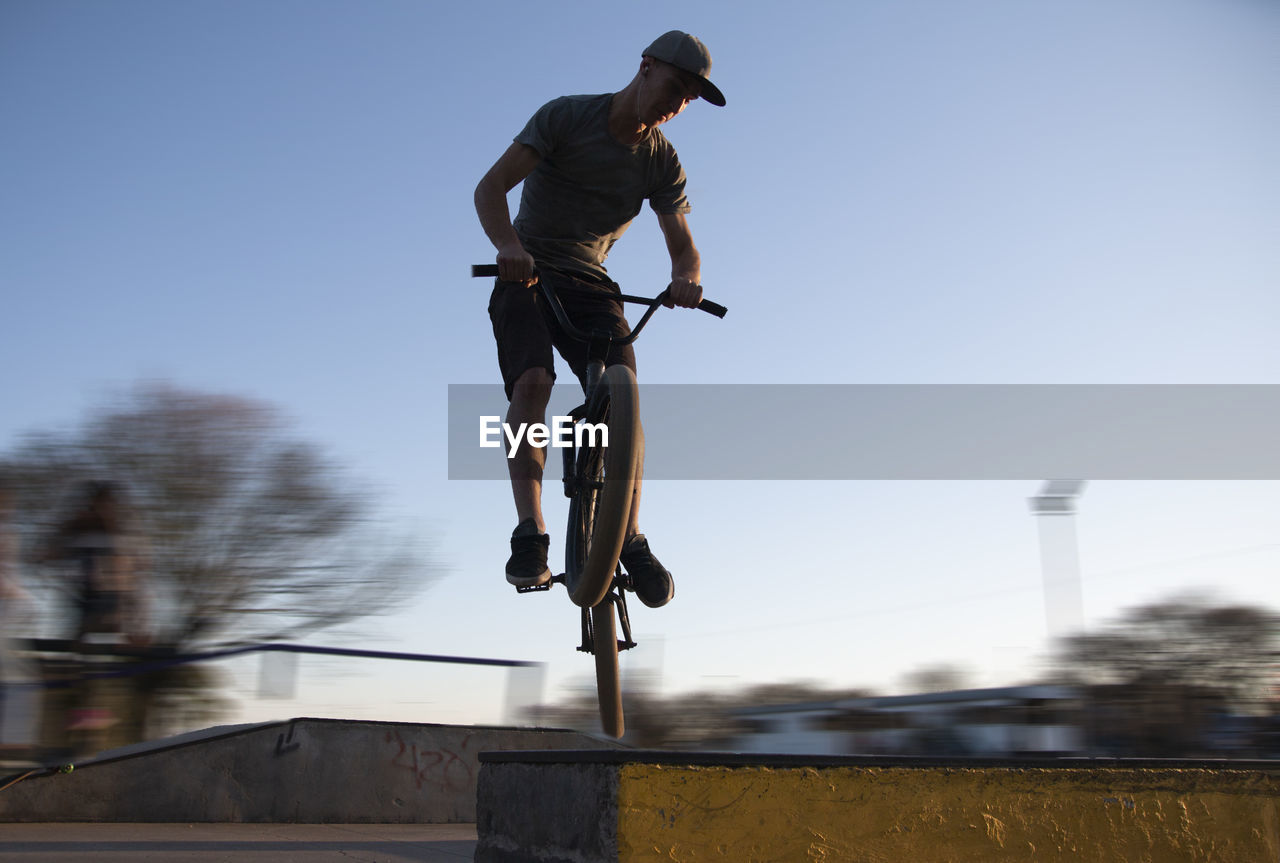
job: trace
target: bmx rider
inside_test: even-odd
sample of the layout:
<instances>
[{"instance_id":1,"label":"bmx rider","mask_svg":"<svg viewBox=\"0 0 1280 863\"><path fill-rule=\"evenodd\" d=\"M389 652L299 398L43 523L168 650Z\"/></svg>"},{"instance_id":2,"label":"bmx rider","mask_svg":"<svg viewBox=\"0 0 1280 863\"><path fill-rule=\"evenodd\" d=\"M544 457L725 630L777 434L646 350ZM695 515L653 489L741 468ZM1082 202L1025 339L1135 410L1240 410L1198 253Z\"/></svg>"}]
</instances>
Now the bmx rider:
<instances>
[{"instance_id":1,"label":"bmx rider","mask_svg":"<svg viewBox=\"0 0 1280 863\"><path fill-rule=\"evenodd\" d=\"M723 107L724 95L708 79L712 58L702 42L687 33L669 30L643 51L635 77L617 93L560 97L542 106L480 181L474 195L480 223L496 249L499 274L488 305L509 406L506 423L543 423L555 376L553 346L581 380L587 363L587 346L566 336L534 286L539 278L577 289L559 294L572 323L585 330L599 329L624 337L630 331L616 295L621 292L603 267L610 249L648 200L658 220L672 264L668 306L696 307L701 300L700 260L687 220L686 178L674 149L659 128L698 99ZM552 578L547 563L549 541L540 503L546 449L521 445L508 463L518 520L506 569L506 581L518 587L539 586ZM621 560L641 601L652 608L665 605L675 595L672 576L653 554L638 526L639 480L637 484ZM634 352L629 345L612 348L605 365L621 363L636 371ZM506 194L523 181L520 207L513 223Z\"/></svg>"}]
</instances>

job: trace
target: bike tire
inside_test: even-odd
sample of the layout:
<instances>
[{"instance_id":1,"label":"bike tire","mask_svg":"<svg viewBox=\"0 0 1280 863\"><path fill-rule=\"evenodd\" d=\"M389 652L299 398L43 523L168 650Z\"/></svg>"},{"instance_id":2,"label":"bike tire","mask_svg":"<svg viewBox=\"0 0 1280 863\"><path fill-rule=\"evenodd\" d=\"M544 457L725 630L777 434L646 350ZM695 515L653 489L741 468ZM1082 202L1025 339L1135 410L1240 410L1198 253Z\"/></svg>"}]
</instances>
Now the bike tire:
<instances>
[{"instance_id":1,"label":"bike tire","mask_svg":"<svg viewBox=\"0 0 1280 863\"><path fill-rule=\"evenodd\" d=\"M638 408L638 390L634 374L627 366L617 365L608 368L596 388L588 408L587 422L608 424L608 447L583 446L579 451L575 467L579 480L579 490L570 501L568 530L566 540L566 586L573 602L580 607L593 608L601 602L610 588L625 538L639 466L641 435ZM598 481L600 488L588 487Z\"/></svg>"},{"instance_id":2,"label":"bike tire","mask_svg":"<svg viewBox=\"0 0 1280 863\"><path fill-rule=\"evenodd\" d=\"M591 608L590 612L592 624L593 648L596 670L597 690L602 729L604 733L615 738L621 738L625 731L618 658L618 645L615 624L614 603L607 599Z\"/></svg>"}]
</instances>

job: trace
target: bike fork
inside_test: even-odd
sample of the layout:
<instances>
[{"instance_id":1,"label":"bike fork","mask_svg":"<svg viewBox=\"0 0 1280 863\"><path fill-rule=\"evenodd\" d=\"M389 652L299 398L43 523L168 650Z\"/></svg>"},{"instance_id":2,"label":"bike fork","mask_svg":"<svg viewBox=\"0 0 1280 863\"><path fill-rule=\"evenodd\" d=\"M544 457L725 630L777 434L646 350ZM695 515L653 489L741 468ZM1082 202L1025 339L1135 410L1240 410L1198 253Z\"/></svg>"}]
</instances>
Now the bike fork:
<instances>
[{"instance_id":1,"label":"bike fork","mask_svg":"<svg viewBox=\"0 0 1280 863\"><path fill-rule=\"evenodd\" d=\"M619 623L619 632L618 651L635 648L638 644L633 640L623 581L626 577L619 568L615 576L614 582L602 602L613 602ZM577 651L594 654L594 636L590 608L581 608L581 619L582 643Z\"/></svg>"}]
</instances>

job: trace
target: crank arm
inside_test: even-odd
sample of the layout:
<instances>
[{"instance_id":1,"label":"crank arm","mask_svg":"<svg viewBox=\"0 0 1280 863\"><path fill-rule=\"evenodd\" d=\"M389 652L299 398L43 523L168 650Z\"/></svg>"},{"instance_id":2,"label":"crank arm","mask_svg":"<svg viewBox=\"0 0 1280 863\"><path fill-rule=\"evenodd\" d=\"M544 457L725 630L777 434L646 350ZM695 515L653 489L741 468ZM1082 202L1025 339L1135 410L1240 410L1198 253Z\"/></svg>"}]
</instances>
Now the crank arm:
<instances>
[{"instance_id":1,"label":"crank arm","mask_svg":"<svg viewBox=\"0 0 1280 863\"><path fill-rule=\"evenodd\" d=\"M618 646L619 651L627 650L635 647L637 642L633 641L625 592L619 584L616 590L611 592L607 598L613 601L615 605L620 626Z\"/></svg>"}]
</instances>

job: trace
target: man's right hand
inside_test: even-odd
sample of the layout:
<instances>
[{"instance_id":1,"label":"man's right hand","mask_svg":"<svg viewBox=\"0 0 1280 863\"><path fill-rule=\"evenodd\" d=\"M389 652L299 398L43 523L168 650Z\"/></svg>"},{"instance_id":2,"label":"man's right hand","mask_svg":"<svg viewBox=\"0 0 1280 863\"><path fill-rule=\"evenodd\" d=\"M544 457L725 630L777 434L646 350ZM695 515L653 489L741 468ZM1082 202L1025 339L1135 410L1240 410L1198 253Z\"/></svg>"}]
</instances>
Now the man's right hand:
<instances>
[{"instance_id":1,"label":"man's right hand","mask_svg":"<svg viewBox=\"0 0 1280 863\"><path fill-rule=\"evenodd\" d=\"M533 148L514 141L477 184L474 196L477 214L486 234L497 250L496 262L501 280L532 286L536 281L533 259L522 246L512 224L506 195L536 167L541 158Z\"/></svg>"},{"instance_id":2,"label":"man's right hand","mask_svg":"<svg viewBox=\"0 0 1280 863\"><path fill-rule=\"evenodd\" d=\"M496 259L499 270L499 278L504 281L519 283L527 286L531 286L537 283L537 277L534 272L534 260L519 243L499 248Z\"/></svg>"}]
</instances>

